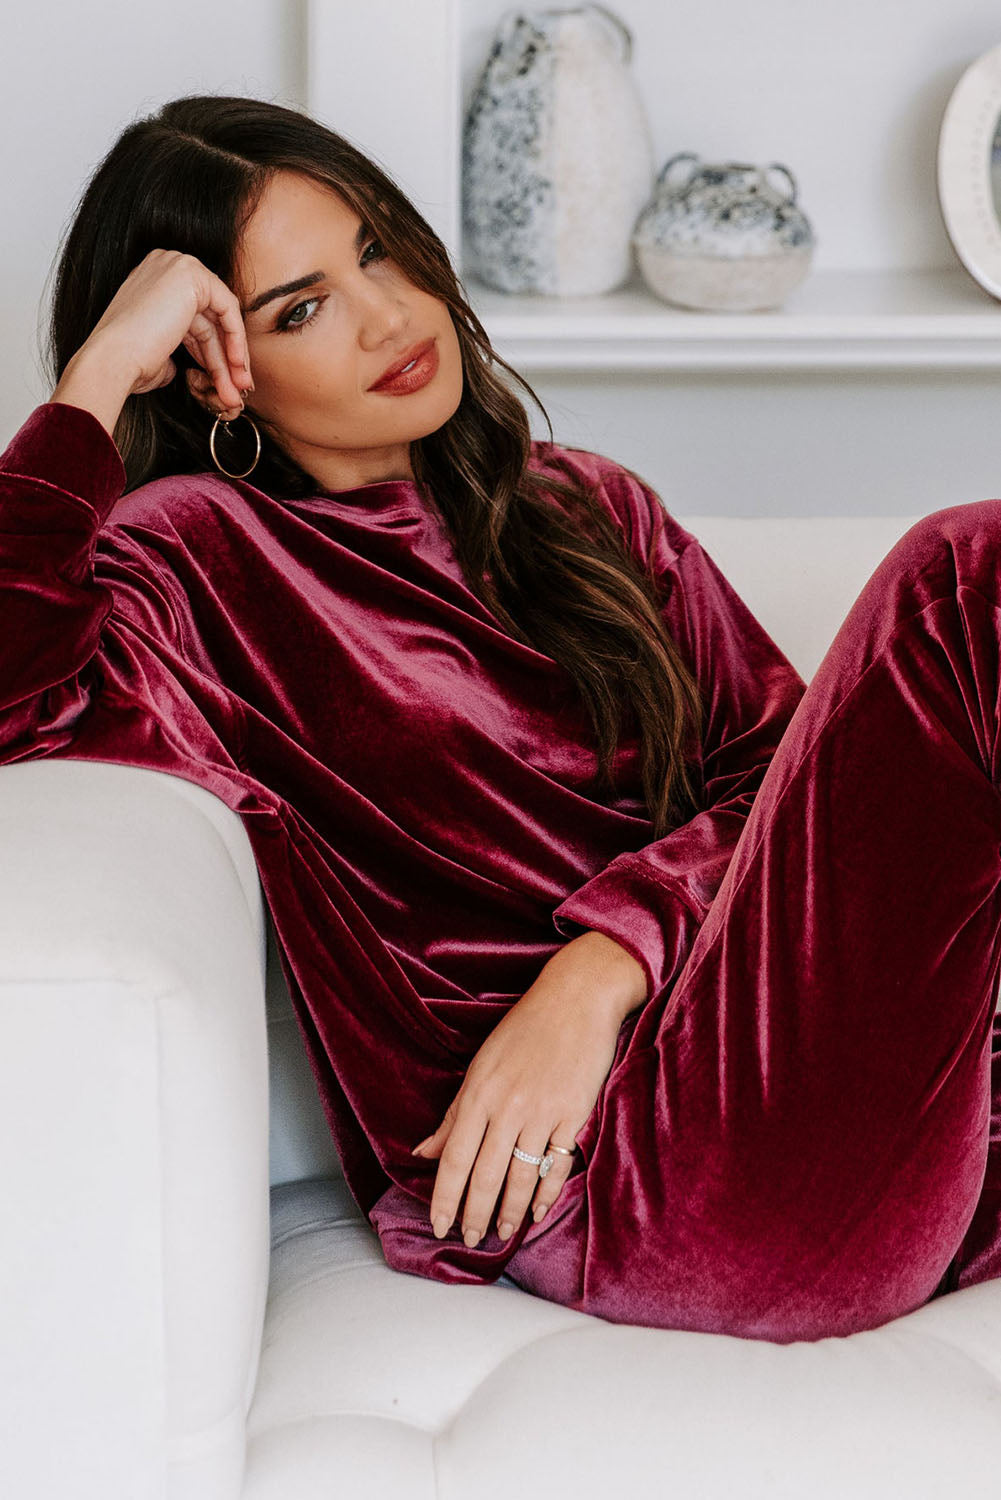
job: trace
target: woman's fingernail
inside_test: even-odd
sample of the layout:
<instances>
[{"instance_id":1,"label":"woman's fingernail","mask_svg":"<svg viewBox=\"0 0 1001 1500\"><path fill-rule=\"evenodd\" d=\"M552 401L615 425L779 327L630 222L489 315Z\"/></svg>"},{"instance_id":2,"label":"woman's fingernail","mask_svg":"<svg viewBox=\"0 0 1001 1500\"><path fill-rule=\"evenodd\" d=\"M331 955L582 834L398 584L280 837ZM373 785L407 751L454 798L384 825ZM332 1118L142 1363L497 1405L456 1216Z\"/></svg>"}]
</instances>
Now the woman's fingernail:
<instances>
[{"instance_id":1,"label":"woman's fingernail","mask_svg":"<svg viewBox=\"0 0 1001 1500\"><path fill-rule=\"evenodd\" d=\"M533 1217L536 1222L540 1221L547 1211L549 1205L543 1204L538 1204L533 1211Z\"/></svg>"},{"instance_id":2,"label":"woman's fingernail","mask_svg":"<svg viewBox=\"0 0 1001 1500\"><path fill-rule=\"evenodd\" d=\"M443 1214L439 1214L433 1221L433 1230L436 1237L440 1238L444 1237L448 1230L449 1226L449 1219Z\"/></svg>"},{"instance_id":3,"label":"woman's fingernail","mask_svg":"<svg viewBox=\"0 0 1001 1500\"><path fill-rule=\"evenodd\" d=\"M510 1236L513 1231L513 1227L509 1222L505 1221L498 1226L498 1234L501 1239L505 1240Z\"/></svg>"}]
</instances>

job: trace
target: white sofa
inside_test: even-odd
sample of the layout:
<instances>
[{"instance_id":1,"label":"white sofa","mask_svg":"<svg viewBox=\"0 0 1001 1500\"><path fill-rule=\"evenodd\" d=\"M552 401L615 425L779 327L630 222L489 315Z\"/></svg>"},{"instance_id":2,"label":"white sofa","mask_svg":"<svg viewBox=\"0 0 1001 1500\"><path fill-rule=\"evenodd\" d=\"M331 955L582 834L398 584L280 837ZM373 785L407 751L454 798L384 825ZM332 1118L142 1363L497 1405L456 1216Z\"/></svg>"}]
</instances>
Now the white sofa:
<instances>
[{"instance_id":1,"label":"white sofa","mask_svg":"<svg viewBox=\"0 0 1001 1500\"><path fill-rule=\"evenodd\" d=\"M0 1255L0 1494L13 1500L463 1500L502 1500L521 1490L555 1500L676 1495L687 1500L870 1500L1001 1497L1001 1281L956 1292L882 1328L847 1338L789 1344L617 1325L543 1301L502 1280L494 1287L450 1286L391 1271L343 1183L281 973L249 843L238 816L194 783L124 766L41 759L0 770L0 1133L3 1234ZM807 679L871 569L916 517L769 519L682 516Z\"/></svg>"}]
</instances>

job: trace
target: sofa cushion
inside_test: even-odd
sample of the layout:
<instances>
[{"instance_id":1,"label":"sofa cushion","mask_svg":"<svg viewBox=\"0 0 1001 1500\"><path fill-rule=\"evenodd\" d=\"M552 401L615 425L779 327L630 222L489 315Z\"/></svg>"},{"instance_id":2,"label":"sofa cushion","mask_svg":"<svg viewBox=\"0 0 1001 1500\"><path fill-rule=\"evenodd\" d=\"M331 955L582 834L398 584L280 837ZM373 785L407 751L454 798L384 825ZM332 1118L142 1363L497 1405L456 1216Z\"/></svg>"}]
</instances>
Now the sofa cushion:
<instances>
[{"instance_id":1,"label":"sofa cushion","mask_svg":"<svg viewBox=\"0 0 1001 1500\"><path fill-rule=\"evenodd\" d=\"M847 1338L785 1344L616 1324L545 1301L516 1287L446 1284L390 1270L341 1179L312 1179L272 1188L272 1270L258 1383L249 1417L245 1500L329 1500L330 1494L434 1500L470 1494L499 1500L524 1483L551 1500L608 1500L609 1494L769 1497L931 1500L960 1488L965 1497L996 1497L1001 1485L997 1440L1001 1418L1001 1281L955 1292L885 1326Z\"/></svg>"}]
</instances>

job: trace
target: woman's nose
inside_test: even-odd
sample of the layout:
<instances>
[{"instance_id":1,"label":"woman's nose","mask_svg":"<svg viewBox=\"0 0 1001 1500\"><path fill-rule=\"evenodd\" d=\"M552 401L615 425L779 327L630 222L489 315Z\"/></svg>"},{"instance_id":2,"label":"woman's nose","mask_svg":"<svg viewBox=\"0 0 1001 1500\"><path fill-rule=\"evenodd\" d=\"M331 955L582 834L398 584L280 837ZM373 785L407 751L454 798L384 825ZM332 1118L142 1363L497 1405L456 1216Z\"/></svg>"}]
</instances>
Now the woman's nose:
<instances>
[{"instance_id":1,"label":"woman's nose","mask_svg":"<svg viewBox=\"0 0 1001 1500\"><path fill-rule=\"evenodd\" d=\"M399 299L398 294L384 288L377 288L369 284L363 295L363 302L359 309L359 339L364 347L375 349L388 340L399 337L407 326L409 315L406 305Z\"/></svg>"}]
</instances>

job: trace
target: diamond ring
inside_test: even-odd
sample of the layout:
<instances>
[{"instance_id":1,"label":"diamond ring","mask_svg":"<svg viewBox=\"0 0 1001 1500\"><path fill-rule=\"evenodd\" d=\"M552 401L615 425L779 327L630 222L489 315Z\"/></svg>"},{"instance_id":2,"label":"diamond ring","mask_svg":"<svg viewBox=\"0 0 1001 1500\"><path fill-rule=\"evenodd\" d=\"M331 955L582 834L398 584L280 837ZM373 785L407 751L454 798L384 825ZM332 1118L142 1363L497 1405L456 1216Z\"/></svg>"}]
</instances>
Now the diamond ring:
<instances>
[{"instance_id":1,"label":"diamond ring","mask_svg":"<svg viewBox=\"0 0 1001 1500\"><path fill-rule=\"evenodd\" d=\"M545 1176L552 1166L555 1159L551 1151L542 1156L531 1155L515 1145L512 1155L521 1160L539 1167L538 1174L540 1178Z\"/></svg>"}]
</instances>

